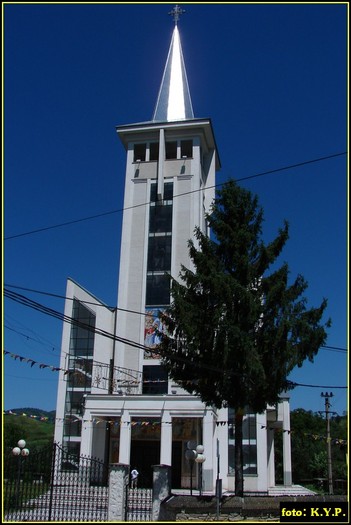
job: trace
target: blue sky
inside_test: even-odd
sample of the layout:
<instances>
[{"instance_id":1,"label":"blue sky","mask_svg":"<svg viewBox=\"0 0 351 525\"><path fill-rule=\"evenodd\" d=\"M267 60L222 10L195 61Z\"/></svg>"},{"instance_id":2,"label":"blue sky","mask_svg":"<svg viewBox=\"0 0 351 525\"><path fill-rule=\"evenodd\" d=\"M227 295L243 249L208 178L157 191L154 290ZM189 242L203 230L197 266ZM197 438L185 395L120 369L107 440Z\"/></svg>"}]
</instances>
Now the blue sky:
<instances>
[{"instance_id":1,"label":"blue sky","mask_svg":"<svg viewBox=\"0 0 351 525\"><path fill-rule=\"evenodd\" d=\"M146 121L152 117L174 24L168 14L174 4L97 4L5 4L4 9L4 149L4 281L15 291L63 313L64 301L52 295L65 296L66 278L71 277L105 303L116 306L119 253L124 185L125 153L114 129L118 125ZM347 385L347 273L347 156L338 154L346 152L347 102L346 54L347 4L187 4L179 26L195 117L211 117L222 165L217 177L219 185L232 177L258 196L264 211L264 240L272 240L286 218L290 224L290 237L279 262L288 261L292 279L301 272L309 284L306 294L309 306L318 306L324 297L328 298L327 315L333 319L326 344L334 349L321 348L314 362L293 371L290 380L317 388L297 386L291 393L291 409L324 410L322 391L333 391L332 410L342 414L347 408L347 390L333 387ZM4 409L31 407L55 410L58 373L39 364L58 366L62 325L61 321L4 298L4 350L35 361L35 366L4 355ZM29 234L21 234L108 212L113 212L97 218ZM331 158L252 178L247 177L324 157ZM44 292L40 294L13 286Z\"/></svg>"}]
</instances>

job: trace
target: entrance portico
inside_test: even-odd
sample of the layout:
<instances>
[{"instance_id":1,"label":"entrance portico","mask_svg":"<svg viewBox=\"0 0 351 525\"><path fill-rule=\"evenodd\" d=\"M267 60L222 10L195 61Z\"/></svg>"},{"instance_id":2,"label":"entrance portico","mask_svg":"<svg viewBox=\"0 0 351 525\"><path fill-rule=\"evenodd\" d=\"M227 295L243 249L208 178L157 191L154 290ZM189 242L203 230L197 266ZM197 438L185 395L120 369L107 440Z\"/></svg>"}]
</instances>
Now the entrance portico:
<instances>
[{"instance_id":1,"label":"entrance portico","mask_svg":"<svg viewBox=\"0 0 351 525\"><path fill-rule=\"evenodd\" d=\"M215 429L215 415L197 397L173 395L153 396L133 395L123 396L91 394L86 396L82 428L81 453L88 455L93 454L102 460L108 456L110 462L116 462L135 466L138 470L144 467L144 471L141 476L141 482L147 485L151 483L151 464L171 465L175 463L173 482L177 488L186 488L190 486L190 469L184 454L188 441L193 441L199 444L203 441L203 426L210 423ZM208 454L206 461L206 476L204 476L204 490L211 490L213 485L213 469L211 447L208 446ZM194 468L194 486L196 481L197 472Z\"/></svg>"}]
</instances>

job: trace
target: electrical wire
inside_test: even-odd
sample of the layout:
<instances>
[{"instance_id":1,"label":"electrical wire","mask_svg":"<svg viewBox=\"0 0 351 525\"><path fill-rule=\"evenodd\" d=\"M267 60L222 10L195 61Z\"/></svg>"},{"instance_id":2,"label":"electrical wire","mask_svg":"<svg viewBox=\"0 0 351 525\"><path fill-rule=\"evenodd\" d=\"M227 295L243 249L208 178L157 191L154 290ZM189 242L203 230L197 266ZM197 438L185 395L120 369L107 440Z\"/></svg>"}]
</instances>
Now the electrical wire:
<instances>
[{"instance_id":1,"label":"electrical wire","mask_svg":"<svg viewBox=\"0 0 351 525\"><path fill-rule=\"evenodd\" d=\"M68 221L54 225L40 228L26 232L4 237L5 241L30 235L79 223L122 212L140 207L149 205L151 203L148 202L135 205L97 214L79 219ZM327 156L321 157L282 167L248 176L236 179L234 181L239 182L287 170L330 159L346 155L348 151L344 152L333 154ZM194 193L220 187L228 183L228 182L219 183L205 188L204 187L194 190L173 196L173 199Z\"/></svg>"},{"instance_id":2,"label":"electrical wire","mask_svg":"<svg viewBox=\"0 0 351 525\"><path fill-rule=\"evenodd\" d=\"M45 306L22 295L4 288L4 296L21 304L70 324L87 330L101 336L106 337L115 341L120 342L136 349L146 351L152 354L160 355L163 357L169 357L164 351L163 354L159 348L153 349L137 342L124 338L95 327L89 325L71 317L61 313L51 308ZM192 360L191 364L196 367L226 374L226 370L201 363ZM171 355L172 359L181 362L189 363L189 359Z\"/></svg>"},{"instance_id":3,"label":"electrical wire","mask_svg":"<svg viewBox=\"0 0 351 525\"><path fill-rule=\"evenodd\" d=\"M290 383L292 387L299 386L313 388L333 389L348 389L348 386L334 386L318 385L304 384L296 383L293 381L289 381L289 385Z\"/></svg>"},{"instance_id":4,"label":"electrical wire","mask_svg":"<svg viewBox=\"0 0 351 525\"><path fill-rule=\"evenodd\" d=\"M60 298L61 299L74 301L74 298L69 297L48 292L41 291L33 289L4 283L6 284L4 285L10 288L19 289L52 297ZM146 316L149 315L149 312L140 312L133 310L126 309L115 307L105 305L101 303L79 300L83 304L87 304L97 306L105 307L113 311L115 310L142 316ZM342 352L346 352L349 351L345 348L338 347L336 346L324 345L319 348L333 351ZM27 337L23 333L24 337Z\"/></svg>"},{"instance_id":5,"label":"electrical wire","mask_svg":"<svg viewBox=\"0 0 351 525\"><path fill-rule=\"evenodd\" d=\"M59 319L72 325L78 326L87 330L111 339L115 341L121 342L134 348L140 349L164 357L169 357L163 351L163 355L159 348L155 350L142 344L118 336L92 326L86 324L78 320L63 314L29 299L22 295L5 289L4 292L5 296L19 303ZM191 364L200 368L222 373L225 375L226 371L222 369L194 361L191 361ZM287 382L293 387L298 386L302 386L318 388L348 388L341 386L342 387L331 386L309 385L300 384L290 381ZM177 361L189 364L189 359L172 355L171 358ZM134 372L138 372L135 369Z\"/></svg>"},{"instance_id":6,"label":"electrical wire","mask_svg":"<svg viewBox=\"0 0 351 525\"><path fill-rule=\"evenodd\" d=\"M42 345L44 346L48 346L48 344L46 343L44 343L38 339L36 339L26 334L8 326L5 324L4 323L4 328L13 332L23 337L28 341L29 340ZM60 349L53 347L52 348L51 346L51 351L56 351ZM45 353L47 353L46 350Z\"/></svg>"},{"instance_id":7,"label":"electrical wire","mask_svg":"<svg viewBox=\"0 0 351 525\"><path fill-rule=\"evenodd\" d=\"M56 318L60 320L87 330L127 345L131 347L164 357L169 357L166 353L161 351L159 348L155 349L151 349L151 348L131 340L123 338L92 326L86 324L78 320L56 311L32 300L20 294L5 289L4 292L5 297L7 297L23 305ZM201 363L197 361L191 360L192 366L217 372L222 374L226 374L226 370ZM189 365L189 358L184 358L172 355L171 357L174 361L183 362ZM232 376L239 375L232 372L229 374Z\"/></svg>"},{"instance_id":8,"label":"electrical wire","mask_svg":"<svg viewBox=\"0 0 351 525\"><path fill-rule=\"evenodd\" d=\"M65 370L59 367L55 367L51 365L45 365L38 363L34 360L17 355L7 351L4 351L5 355L9 355L12 357L19 358L21 362L31 362L39 365L41 369L49 368L53 371L63 371L66 373L74 372L79 369ZM330 389L348 389L348 386L313 385L309 384L303 384L292 381L287 381L288 385L293 388L298 387L296 386L302 387ZM117 371L121 371L125 375L129 375L135 383L139 384L141 382L139 380L135 380L135 377L130 373L133 372L139 376L141 376L142 372L134 369L127 369L120 367L114 367ZM94 360L91 360L80 357L79 360L83 361L87 360L90 364L91 363L95 366L100 366L106 367L109 366L105 363L98 362ZM168 380L144 380L143 383L164 383L168 382ZM189 383L189 382L193 383L195 380L193 381L180 381L179 384ZM101 378L109 382L109 378ZM99 388L98 384L93 387Z\"/></svg>"}]
</instances>

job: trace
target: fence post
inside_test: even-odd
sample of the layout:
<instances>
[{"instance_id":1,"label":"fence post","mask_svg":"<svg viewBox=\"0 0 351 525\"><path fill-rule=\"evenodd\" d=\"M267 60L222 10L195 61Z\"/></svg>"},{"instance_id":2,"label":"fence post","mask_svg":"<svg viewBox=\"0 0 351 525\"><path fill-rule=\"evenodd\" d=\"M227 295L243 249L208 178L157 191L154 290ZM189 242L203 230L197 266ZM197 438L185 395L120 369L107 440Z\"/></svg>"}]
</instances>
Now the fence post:
<instances>
[{"instance_id":1,"label":"fence post","mask_svg":"<svg viewBox=\"0 0 351 525\"><path fill-rule=\"evenodd\" d=\"M160 518L161 504L171 493L171 467L167 465L153 465L153 482L152 505L152 521L159 521Z\"/></svg>"},{"instance_id":2,"label":"fence post","mask_svg":"<svg viewBox=\"0 0 351 525\"><path fill-rule=\"evenodd\" d=\"M54 488L55 475L56 463L56 444L54 441L52 448L51 468L50 479L50 493L49 506L48 521L51 521L52 517L53 500Z\"/></svg>"},{"instance_id":3,"label":"fence post","mask_svg":"<svg viewBox=\"0 0 351 525\"><path fill-rule=\"evenodd\" d=\"M125 509L127 493L127 489L129 478L129 472L130 466L125 464L118 464L110 464L109 484L108 501L108 521L125 521Z\"/></svg>"}]
</instances>

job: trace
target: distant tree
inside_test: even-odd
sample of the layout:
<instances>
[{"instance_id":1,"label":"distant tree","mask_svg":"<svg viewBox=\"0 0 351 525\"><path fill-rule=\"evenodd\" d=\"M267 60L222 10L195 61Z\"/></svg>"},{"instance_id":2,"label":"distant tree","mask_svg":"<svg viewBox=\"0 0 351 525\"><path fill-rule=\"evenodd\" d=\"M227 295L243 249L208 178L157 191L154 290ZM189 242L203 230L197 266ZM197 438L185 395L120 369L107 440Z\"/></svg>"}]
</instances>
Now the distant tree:
<instances>
[{"instance_id":1,"label":"distant tree","mask_svg":"<svg viewBox=\"0 0 351 525\"><path fill-rule=\"evenodd\" d=\"M319 452L315 452L308 462L308 467L313 477L318 478L326 478L328 475L328 464L327 451L323 450Z\"/></svg>"},{"instance_id":2,"label":"distant tree","mask_svg":"<svg viewBox=\"0 0 351 525\"><path fill-rule=\"evenodd\" d=\"M10 416L4 416L3 425L4 430L3 434L3 438L4 449L10 450L17 445L18 441L23 438L22 430L17 421L16 421Z\"/></svg>"},{"instance_id":3,"label":"distant tree","mask_svg":"<svg viewBox=\"0 0 351 525\"><path fill-rule=\"evenodd\" d=\"M291 441L292 465L292 475L294 483L300 483L304 484L309 483L315 484L316 488L319 488L315 478L326 478L327 454L326 429L326 420L321 414L299 408L292 411L290 415ZM330 421L332 464L332 477L335 482L337 479L347 480L347 459L346 455L347 447L347 415L332 417ZM282 448L282 434L278 432L275 437L275 446L276 480L282 482L283 465ZM320 460L324 457L325 461L325 466Z\"/></svg>"},{"instance_id":4,"label":"distant tree","mask_svg":"<svg viewBox=\"0 0 351 525\"><path fill-rule=\"evenodd\" d=\"M243 415L247 409L259 413L265 410L267 405L277 403L281 393L289 387L288 376L295 366L301 366L306 358L311 361L326 340L326 329L331 323L320 324L328 301L323 300L319 307L307 309L306 299L302 296L308 285L300 274L292 284L288 284L289 269L286 263L268 275L267 272L280 254L288 238L288 226L287 221L272 242L266 245L261 239L262 233L263 211L259 206L257 197L230 180L219 190L207 218L214 240L203 233L199 228L195 228L195 239L188 242L193 269L181 267L180 277L182 282L172 279L172 305L163 317L169 335L163 334L160 348L163 363L172 379L179 383L189 392L199 395L207 405L232 407L235 411L235 494L243 496L243 463L242 430Z\"/></svg>"}]
</instances>

